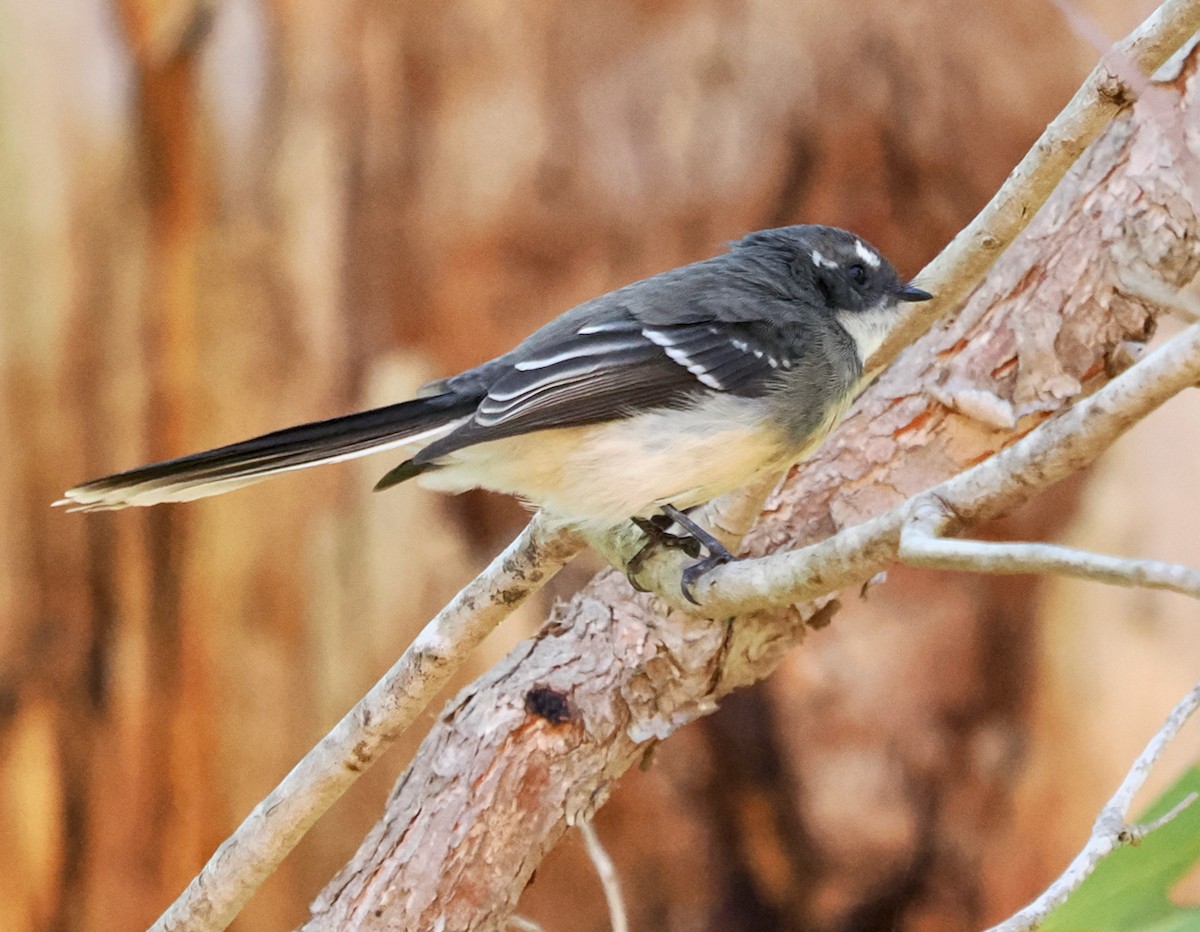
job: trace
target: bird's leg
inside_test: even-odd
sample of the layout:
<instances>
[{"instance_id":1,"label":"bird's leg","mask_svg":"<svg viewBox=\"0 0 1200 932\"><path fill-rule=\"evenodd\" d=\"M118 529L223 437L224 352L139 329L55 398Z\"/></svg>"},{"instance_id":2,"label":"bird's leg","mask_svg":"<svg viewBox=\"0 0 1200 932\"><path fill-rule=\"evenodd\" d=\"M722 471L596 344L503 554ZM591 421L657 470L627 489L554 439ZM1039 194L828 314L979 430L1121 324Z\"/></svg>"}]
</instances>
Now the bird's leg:
<instances>
[{"instance_id":1,"label":"bird's leg","mask_svg":"<svg viewBox=\"0 0 1200 932\"><path fill-rule=\"evenodd\" d=\"M694 542L703 546L708 552L708 556L688 565L683 569L681 577L681 590L684 597L694 604L698 604L692 593L692 587L699 578L712 569L736 559L720 541L683 512L668 504L662 507L662 512L674 523L679 525L688 532ZM694 553L688 550L689 556L698 556L698 552Z\"/></svg>"},{"instance_id":2,"label":"bird's leg","mask_svg":"<svg viewBox=\"0 0 1200 932\"><path fill-rule=\"evenodd\" d=\"M636 580L648 555L657 546L681 548L689 556L696 560L683 569L681 577L681 590L684 597L694 604L698 604L692 593L692 587L699 578L712 569L736 559L721 542L681 510L669 504L662 506L662 514L647 518L636 517L631 520L648 538L647 543L627 562L626 573L632 586L639 591L647 591ZM673 525L678 525L687 533L682 535L670 533L668 529ZM708 551L708 556L698 560L702 548Z\"/></svg>"},{"instance_id":3,"label":"bird's leg","mask_svg":"<svg viewBox=\"0 0 1200 932\"><path fill-rule=\"evenodd\" d=\"M626 574L632 586L639 591L647 591L636 581L636 576L640 573L649 554L657 547L670 547L683 549L689 556L696 558L700 556L702 542L689 532L686 536L669 533L669 527L676 522L665 513L648 518L636 517L631 520L647 536L647 542L627 563Z\"/></svg>"}]
</instances>

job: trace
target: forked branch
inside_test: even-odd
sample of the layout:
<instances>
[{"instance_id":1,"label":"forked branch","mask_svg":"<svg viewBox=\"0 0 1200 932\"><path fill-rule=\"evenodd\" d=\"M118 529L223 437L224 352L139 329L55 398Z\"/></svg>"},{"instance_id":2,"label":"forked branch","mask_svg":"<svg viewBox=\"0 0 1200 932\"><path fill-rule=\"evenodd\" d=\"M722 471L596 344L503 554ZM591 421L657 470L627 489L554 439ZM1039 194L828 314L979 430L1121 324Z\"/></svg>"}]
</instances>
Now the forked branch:
<instances>
[{"instance_id":1,"label":"forked branch","mask_svg":"<svg viewBox=\"0 0 1200 932\"><path fill-rule=\"evenodd\" d=\"M470 687L435 726L357 855L315 902L310 929L447 926L495 929L509 913L536 864L568 827L589 818L608 796L617 777L641 758L648 744L714 708L720 695L767 675L785 651L804 637L805 623L834 591L864 581L899 556L902 531L924 493L908 498L899 489L928 489L965 525L1003 512L1092 461L1132 424L1200 378L1200 328L1192 328L1105 385L1108 350L1145 332L1156 312L1120 289L1120 270L1152 263L1168 289L1176 289L1200 268L1200 224L1175 175L1132 170L1129 164L1161 151L1164 128L1136 112L1103 137L959 317L918 341L860 400L859 412L792 481L752 538L752 546L810 534L821 541L796 552L751 559L717 570L695 587L708 619L674 610L660 598L634 594L619 573L602 574L543 630ZM672 599L678 590L678 560L668 553L641 575ZM546 717L530 711L527 695L559 696L564 714ZM824 524L834 514L855 518L830 537ZM906 455L863 458L905 442ZM1173 88L1181 122L1193 103ZM624 543L596 541L617 562ZM880 508L881 495L899 498Z\"/></svg>"},{"instance_id":2,"label":"forked branch","mask_svg":"<svg viewBox=\"0 0 1200 932\"><path fill-rule=\"evenodd\" d=\"M393 669L248 817L159 921L155 929L213 930L225 927L311 824L425 705L479 638L577 551L578 543L535 522L489 569L444 610ZM1077 157L1125 103L1111 70L1102 63L979 218L919 278L942 298L930 312L946 314L980 281L992 263L1021 230ZM627 713L620 713L593 736L605 735L606 747L586 743L600 769L577 785L567 801L539 801L540 818L519 826L527 839L517 876L477 877L477 885L499 894L504 902L522 887L538 856L567 824L585 816L602 802L608 782L633 761L638 747L658 730L665 732L711 706L711 695L735 686L738 676L716 676L707 669L704 689L684 678L678 685L694 689L691 698L672 711L669 690L663 692L659 720L642 719L634 728ZM1200 26L1200 1L1169 0L1117 48L1144 73L1151 73ZM342 928L368 899L352 862L349 877L335 881L322 898L313 924ZM427 813L462 802L452 793L438 794L437 780L427 784L422 770L434 746L426 744L416 773L410 772L392 804L396 813L410 812L412 791L429 795ZM722 570L710 606L731 612L743 610L728 597L757 570L751 565ZM402 882L425 885L403 925L423 927L418 916L427 895L437 898L449 873L440 872ZM516 707L496 706L488 726L494 738L505 733L506 714L524 718L523 693ZM583 674L566 659L556 672L536 668L537 678L576 685ZM761 633L766 643L780 649L798 636L795 626ZM611 622L612 609L594 601L608 581L582 600ZM446 852L441 848L409 865L415 869L441 864ZM758 666L739 675L756 679L769 669L769 655L758 653ZM615 675L640 662L637 648L609 670ZM372 877L380 892L395 880L392 865ZM472 915L502 916L507 909L475 902ZM930 325L932 316L912 321L904 332L907 340ZM593 672L590 687L620 691L621 686ZM526 729L527 738L555 743L557 733ZM498 748L478 746L476 764L483 764ZM879 555L863 537L841 542L866 546L868 557ZM473 807L463 811L463 824L471 823L482 813ZM465 842L456 848L466 859L480 851ZM876 357L876 366L895 352L899 340ZM404 833L411 842L431 837L420 830ZM620 554L621 542L607 541L601 549ZM598 651L591 662L606 663L599 645L583 646ZM552 771L563 760L553 755L543 763ZM608 590L613 606L628 597ZM525 764L543 759L523 749ZM573 705L576 726L587 716ZM485 794L477 794L474 806L486 806ZM574 644L571 657L579 661L581 644ZM496 784L493 788L513 792L520 787ZM389 856L385 845L375 852L380 860ZM831 575L823 592L837 588ZM444 902L445 912L455 907L452 897ZM462 709L459 726L472 718ZM496 858L490 866L511 869ZM677 566L670 586L678 588ZM779 604L776 596L758 604ZM668 622L662 633L673 639ZM490 840L502 844L501 832Z\"/></svg>"}]
</instances>

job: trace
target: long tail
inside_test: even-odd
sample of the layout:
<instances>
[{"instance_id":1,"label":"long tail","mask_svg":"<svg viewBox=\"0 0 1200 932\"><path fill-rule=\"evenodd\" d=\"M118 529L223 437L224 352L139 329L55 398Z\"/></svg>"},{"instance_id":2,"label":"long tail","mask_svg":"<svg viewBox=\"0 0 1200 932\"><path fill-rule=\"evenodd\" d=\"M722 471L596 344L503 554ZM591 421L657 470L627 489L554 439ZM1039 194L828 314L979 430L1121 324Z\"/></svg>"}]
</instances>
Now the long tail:
<instances>
[{"instance_id":1,"label":"long tail","mask_svg":"<svg viewBox=\"0 0 1200 932\"><path fill-rule=\"evenodd\" d=\"M67 491L64 498L53 503L73 511L103 510L188 501L233 490L282 472L353 458L400 446L417 445L445 434L474 410L478 400L451 394L444 394L281 430L215 449L149 465L85 483Z\"/></svg>"}]
</instances>

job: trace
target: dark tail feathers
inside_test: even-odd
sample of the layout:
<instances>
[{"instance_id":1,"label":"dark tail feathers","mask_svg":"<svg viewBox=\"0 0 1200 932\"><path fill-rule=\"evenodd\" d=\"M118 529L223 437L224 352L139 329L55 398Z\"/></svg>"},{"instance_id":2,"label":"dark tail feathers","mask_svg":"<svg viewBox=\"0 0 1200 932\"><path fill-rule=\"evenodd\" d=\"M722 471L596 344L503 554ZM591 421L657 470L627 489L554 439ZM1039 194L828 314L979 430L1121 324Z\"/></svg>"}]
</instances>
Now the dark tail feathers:
<instances>
[{"instance_id":1,"label":"dark tail feathers","mask_svg":"<svg viewBox=\"0 0 1200 932\"><path fill-rule=\"evenodd\" d=\"M437 435L472 412L479 401L449 393L290 428L219 448L141 467L92 481L69 490L56 505L67 505L73 510L101 510L188 500L213 495L256 482L276 473L365 455L392 447L419 442L422 434Z\"/></svg>"}]
</instances>

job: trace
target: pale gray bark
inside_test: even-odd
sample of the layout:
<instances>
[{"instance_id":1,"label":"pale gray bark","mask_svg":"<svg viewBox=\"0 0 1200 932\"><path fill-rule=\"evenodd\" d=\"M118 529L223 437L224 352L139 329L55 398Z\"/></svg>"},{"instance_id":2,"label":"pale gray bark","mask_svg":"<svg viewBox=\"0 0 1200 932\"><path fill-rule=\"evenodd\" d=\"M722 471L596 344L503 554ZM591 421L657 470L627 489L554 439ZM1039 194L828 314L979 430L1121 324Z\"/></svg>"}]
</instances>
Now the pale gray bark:
<instances>
[{"instance_id":1,"label":"pale gray bark","mask_svg":"<svg viewBox=\"0 0 1200 932\"><path fill-rule=\"evenodd\" d=\"M914 344L866 394L839 433L781 492L749 543L756 554L782 543L820 539L844 526L866 521L809 550L724 567L696 588L713 620L674 610L657 597L634 594L619 573L605 573L552 618L550 625L452 703L397 786L386 815L314 905L309 928L496 928L502 925L540 859L565 831L601 806L619 775L677 727L714 709L721 694L765 676L811 624L827 622L833 590L869 578L896 555L909 497L953 476L935 491L965 524L1001 512L1090 462L1124 429L1199 377L1200 335L1190 332L1098 392L1117 346L1149 335L1158 308L1148 307L1121 286L1121 270L1151 268L1172 289L1192 279L1200 265L1200 225L1183 172L1147 171L1177 150L1178 130L1192 111L1192 64L1172 91L1177 117L1169 126L1141 108L1106 131L959 315ZM651 575L674 602L679 560L669 554L651 565ZM547 695L559 702L563 715L546 718L536 710ZM821 595L821 602L781 610L764 607ZM628 545L600 543L611 554Z\"/></svg>"}]
</instances>

